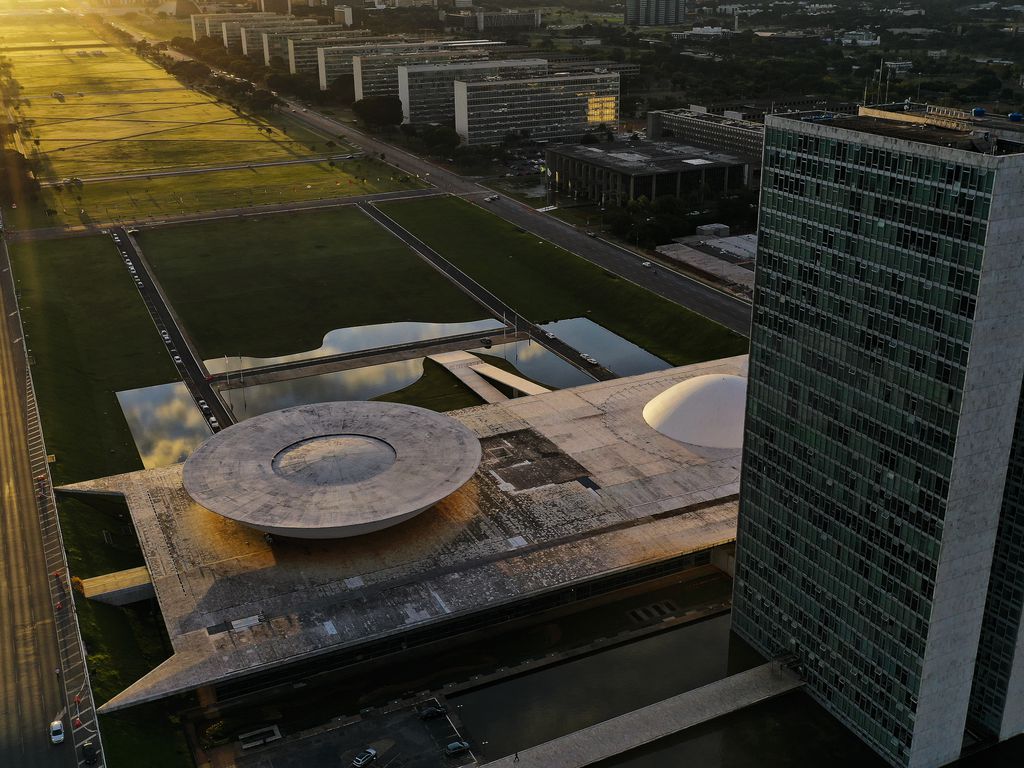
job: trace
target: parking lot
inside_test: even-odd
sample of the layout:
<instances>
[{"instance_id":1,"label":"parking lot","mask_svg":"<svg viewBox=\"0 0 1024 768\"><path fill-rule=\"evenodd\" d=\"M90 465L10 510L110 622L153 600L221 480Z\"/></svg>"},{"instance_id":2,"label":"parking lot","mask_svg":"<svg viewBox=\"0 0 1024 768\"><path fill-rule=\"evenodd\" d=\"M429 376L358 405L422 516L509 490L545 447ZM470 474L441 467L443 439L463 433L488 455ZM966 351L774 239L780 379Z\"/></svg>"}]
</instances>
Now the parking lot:
<instances>
[{"instance_id":1,"label":"parking lot","mask_svg":"<svg viewBox=\"0 0 1024 768\"><path fill-rule=\"evenodd\" d=\"M477 764L472 751L453 757L444 756L445 745L463 739L447 715L422 720L416 710L406 709L385 714L371 714L353 722L321 730L302 737L287 737L239 757L235 764L241 768L309 768L313 766L338 766L348 768L354 758L368 747L377 751L377 759L369 764L377 768L453 768ZM420 708L436 702L432 700L421 704Z\"/></svg>"}]
</instances>

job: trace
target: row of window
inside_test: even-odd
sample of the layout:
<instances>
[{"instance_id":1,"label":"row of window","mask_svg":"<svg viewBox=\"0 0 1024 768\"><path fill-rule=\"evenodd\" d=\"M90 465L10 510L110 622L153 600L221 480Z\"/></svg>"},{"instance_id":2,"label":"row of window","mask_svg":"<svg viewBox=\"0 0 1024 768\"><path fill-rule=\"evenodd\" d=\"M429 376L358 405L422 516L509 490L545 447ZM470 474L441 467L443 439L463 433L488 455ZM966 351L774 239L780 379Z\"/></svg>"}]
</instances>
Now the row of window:
<instances>
[{"instance_id":1,"label":"row of window","mask_svg":"<svg viewBox=\"0 0 1024 768\"><path fill-rule=\"evenodd\" d=\"M867 145L775 128L767 128L765 139L766 152L779 149L840 163L847 163L861 168L878 170L908 179L937 182L958 186L979 192L991 193L994 183L994 170L913 154L897 152Z\"/></svg>"}]
</instances>

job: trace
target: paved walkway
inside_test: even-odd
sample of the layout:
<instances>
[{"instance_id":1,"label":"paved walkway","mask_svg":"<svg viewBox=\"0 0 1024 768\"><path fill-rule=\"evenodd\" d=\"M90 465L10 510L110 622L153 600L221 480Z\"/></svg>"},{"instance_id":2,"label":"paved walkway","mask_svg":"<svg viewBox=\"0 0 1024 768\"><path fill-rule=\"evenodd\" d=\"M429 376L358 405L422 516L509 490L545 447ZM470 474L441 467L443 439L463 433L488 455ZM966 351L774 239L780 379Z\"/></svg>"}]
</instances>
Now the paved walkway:
<instances>
[{"instance_id":1,"label":"paved walkway","mask_svg":"<svg viewBox=\"0 0 1024 768\"><path fill-rule=\"evenodd\" d=\"M494 768L513 767L582 768L700 724L796 689L804 684L791 671L769 663L589 727L520 752L518 763L511 755L486 764Z\"/></svg>"},{"instance_id":2,"label":"paved walkway","mask_svg":"<svg viewBox=\"0 0 1024 768\"><path fill-rule=\"evenodd\" d=\"M486 403L497 403L510 399L491 384L471 367L481 363L481 359L467 352L459 351L454 351L431 355L427 358L444 367L469 388Z\"/></svg>"},{"instance_id":3,"label":"paved walkway","mask_svg":"<svg viewBox=\"0 0 1024 768\"><path fill-rule=\"evenodd\" d=\"M549 393L551 390L512 373L485 362L481 362L470 365L473 371L484 377L503 384L526 395L535 395Z\"/></svg>"}]
</instances>

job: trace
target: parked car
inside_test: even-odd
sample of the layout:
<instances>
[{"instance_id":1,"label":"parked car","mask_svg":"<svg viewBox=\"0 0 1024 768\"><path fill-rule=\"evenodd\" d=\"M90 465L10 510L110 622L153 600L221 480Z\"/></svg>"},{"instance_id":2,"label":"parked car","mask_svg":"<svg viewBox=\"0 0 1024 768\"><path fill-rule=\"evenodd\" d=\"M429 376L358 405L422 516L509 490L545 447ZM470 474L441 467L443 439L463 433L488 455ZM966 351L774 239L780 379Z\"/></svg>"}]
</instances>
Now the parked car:
<instances>
[{"instance_id":1,"label":"parked car","mask_svg":"<svg viewBox=\"0 0 1024 768\"><path fill-rule=\"evenodd\" d=\"M444 715L448 712L445 706L431 705L424 708L419 711L419 718L426 720L436 718Z\"/></svg>"},{"instance_id":2,"label":"parked car","mask_svg":"<svg viewBox=\"0 0 1024 768\"><path fill-rule=\"evenodd\" d=\"M446 756L454 756L464 754L470 750L470 744L466 741L455 741L446 745L444 752Z\"/></svg>"},{"instance_id":3,"label":"parked car","mask_svg":"<svg viewBox=\"0 0 1024 768\"><path fill-rule=\"evenodd\" d=\"M351 764L352 768L362 768L376 761L378 754L374 748L366 748L354 758Z\"/></svg>"},{"instance_id":4,"label":"parked car","mask_svg":"<svg viewBox=\"0 0 1024 768\"><path fill-rule=\"evenodd\" d=\"M56 720L50 723L49 732L50 740L52 744L59 744L63 742L65 738L64 728L62 720Z\"/></svg>"},{"instance_id":5,"label":"parked car","mask_svg":"<svg viewBox=\"0 0 1024 768\"><path fill-rule=\"evenodd\" d=\"M90 740L82 744L82 756L83 762L87 765L95 765L98 760L98 752L94 743Z\"/></svg>"}]
</instances>

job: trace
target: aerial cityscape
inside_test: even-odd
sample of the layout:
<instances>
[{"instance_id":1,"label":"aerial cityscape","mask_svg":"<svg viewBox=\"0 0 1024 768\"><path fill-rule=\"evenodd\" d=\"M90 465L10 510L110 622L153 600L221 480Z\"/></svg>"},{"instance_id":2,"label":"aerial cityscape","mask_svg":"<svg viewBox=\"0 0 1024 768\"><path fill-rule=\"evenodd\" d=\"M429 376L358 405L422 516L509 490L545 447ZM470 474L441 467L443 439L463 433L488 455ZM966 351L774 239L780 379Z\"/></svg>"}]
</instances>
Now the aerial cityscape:
<instances>
[{"instance_id":1,"label":"aerial cityscape","mask_svg":"<svg viewBox=\"0 0 1024 768\"><path fill-rule=\"evenodd\" d=\"M563 0L491 4L481 0L0 0L0 768L224 768L663 768L1006 768L1024 765L1024 4L995 0Z\"/></svg>"}]
</instances>

